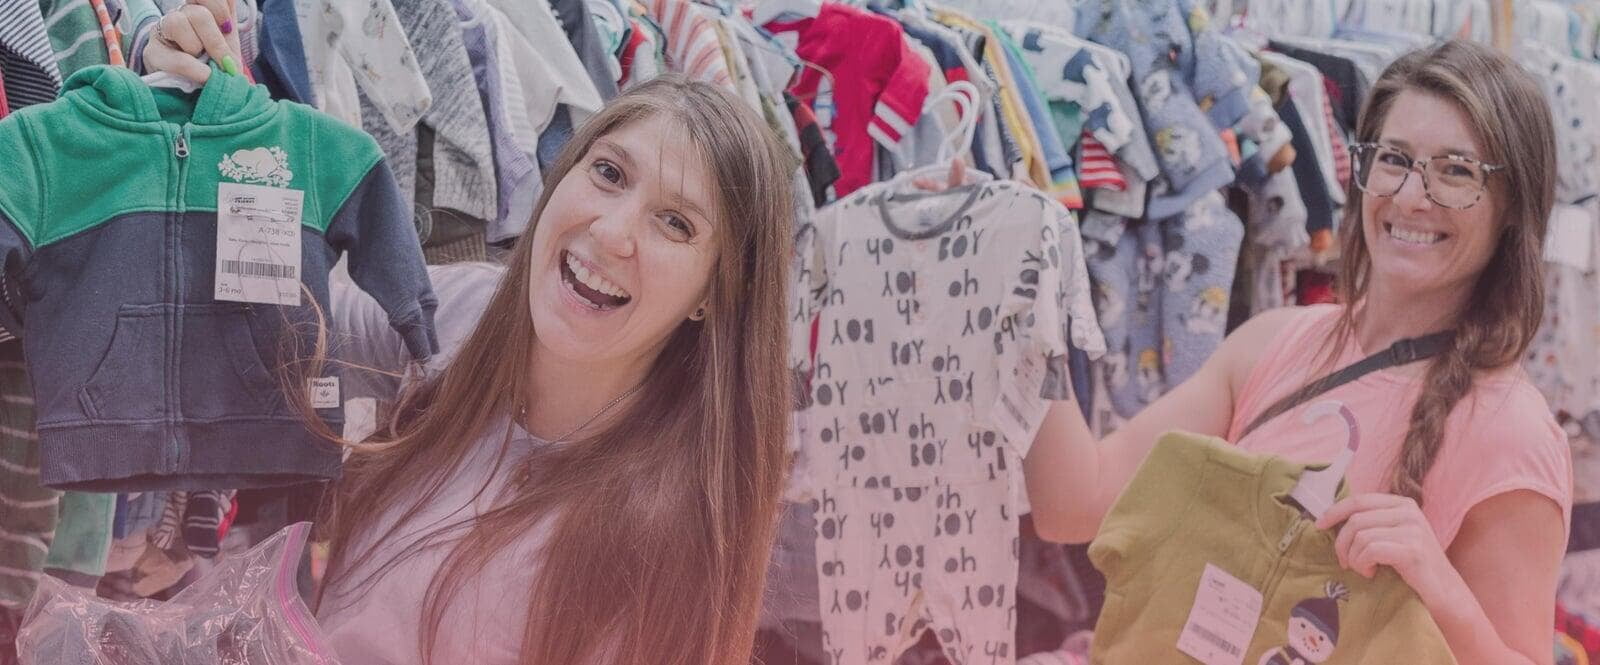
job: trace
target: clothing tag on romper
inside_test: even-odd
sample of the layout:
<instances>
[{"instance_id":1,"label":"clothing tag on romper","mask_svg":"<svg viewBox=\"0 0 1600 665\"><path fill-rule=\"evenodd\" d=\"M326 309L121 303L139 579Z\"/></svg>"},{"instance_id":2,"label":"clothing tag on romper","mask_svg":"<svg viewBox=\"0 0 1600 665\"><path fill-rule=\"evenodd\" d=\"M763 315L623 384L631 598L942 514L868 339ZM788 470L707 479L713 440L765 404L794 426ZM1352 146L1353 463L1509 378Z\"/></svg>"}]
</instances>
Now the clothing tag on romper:
<instances>
[{"instance_id":1,"label":"clothing tag on romper","mask_svg":"<svg viewBox=\"0 0 1600 665\"><path fill-rule=\"evenodd\" d=\"M214 297L218 300L296 306L301 305L301 218L304 193L302 191L246 184L220 183L218 189L218 218Z\"/></svg>"},{"instance_id":2,"label":"clothing tag on romper","mask_svg":"<svg viewBox=\"0 0 1600 665\"><path fill-rule=\"evenodd\" d=\"M1579 270L1587 271L1592 268L1592 248L1594 233L1593 227L1600 221L1591 217L1586 209L1581 206L1556 206L1550 218L1544 251L1544 260L1551 262L1560 263Z\"/></svg>"},{"instance_id":3,"label":"clothing tag on romper","mask_svg":"<svg viewBox=\"0 0 1600 665\"><path fill-rule=\"evenodd\" d=\"M1261 592L1216 566L1208 562L1199 583L1195 601L1177 643L1178 649L1207 665L1241 665L1260 618L1263 601Z\"/></svg>"}]
</instances>

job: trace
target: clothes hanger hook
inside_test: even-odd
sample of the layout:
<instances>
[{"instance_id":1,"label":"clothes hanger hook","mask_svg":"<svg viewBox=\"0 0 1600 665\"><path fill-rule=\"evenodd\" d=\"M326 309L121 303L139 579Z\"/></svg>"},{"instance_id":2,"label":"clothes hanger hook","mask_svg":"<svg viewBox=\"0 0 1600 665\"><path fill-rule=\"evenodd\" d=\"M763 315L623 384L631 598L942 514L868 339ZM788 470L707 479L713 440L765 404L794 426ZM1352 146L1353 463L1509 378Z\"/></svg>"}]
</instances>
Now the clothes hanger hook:
<instances>
[{"instance_id":1,"label":"clothes hanger hook","mask_svg":"<svg viewBox=\"0 0 1600 665\"><path fill-rule=\"evenodd\" d=\"M1314 403L1307 408L1301 420L1307 425L1323 419L1337 415L1343 420L1346 426L1348 435L1347 448L1353 452L1359 448L1359 426L1352 411L1343 402L1328 400Z\"/></svg>"}]
</instances>

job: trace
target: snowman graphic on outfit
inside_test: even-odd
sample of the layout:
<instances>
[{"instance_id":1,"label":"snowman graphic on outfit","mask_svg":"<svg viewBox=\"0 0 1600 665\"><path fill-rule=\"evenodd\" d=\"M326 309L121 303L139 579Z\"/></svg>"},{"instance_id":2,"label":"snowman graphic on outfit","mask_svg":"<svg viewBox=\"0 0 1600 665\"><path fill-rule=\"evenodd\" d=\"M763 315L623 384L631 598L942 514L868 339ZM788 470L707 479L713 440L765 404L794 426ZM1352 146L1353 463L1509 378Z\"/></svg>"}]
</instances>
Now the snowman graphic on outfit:
<instances>
[{"instance_id":1,"label":"snowman graphic on outfit","mask_svg":"<svg viewBox=\"0 0 1600 665\"><path fill-rule=\"evenodd\" d=\"M1326 662L1332 655L1336 646L1339 630L1339 603L1349 596L1348 588L1338 582L1330 581L1325 584L1325 596L1305 599L1292 608L1287 628L1288 643L1265 652L1257 665L1312 665Z\"/></svg>"}]
</instances>

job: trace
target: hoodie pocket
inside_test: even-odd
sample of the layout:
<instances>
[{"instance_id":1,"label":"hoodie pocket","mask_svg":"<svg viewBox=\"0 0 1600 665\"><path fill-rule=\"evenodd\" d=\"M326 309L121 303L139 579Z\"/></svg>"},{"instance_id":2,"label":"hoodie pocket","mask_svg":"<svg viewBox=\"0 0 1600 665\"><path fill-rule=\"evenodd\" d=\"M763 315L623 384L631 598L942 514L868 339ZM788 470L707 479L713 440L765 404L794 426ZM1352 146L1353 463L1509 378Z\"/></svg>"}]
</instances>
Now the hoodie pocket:
<instances>
[{"instance_id":1,"label":"hoodie pocket","mask_svg":"<svg viewBox=\"0 0 1600 665\"><path fill-rule=\"evenodd\" d=\"M110 344L79 393L86 415L93 420L152 420L162 418L165 413L166 395L164 388L165 324L170 307L163 305L123 305L118 311Z\"/></svg>"},{"instance_id":2,"label":"hoodie pocket","mask_svg":"<svg viewBox=\"0 0 1600 665\"><path fill-rule=\"evenodd\" d=\"M179 370L182 413L186 418L203 419L273 416L288 414L277 378L266 368L252 331L248 306L228 304L185 305L183 321L183 343Z\"/></svg>"},{"instance_id":3,"label":"hoodie pocket","mask_svg":"<svg viewBox=\"0 0 1600 665\"><path fill-rule=\"evenodd\" d=\"M179 414L185 419L216 419L234 417L255 417L288 413L276 381L267 370L255 346L245 306L229 304L159 305L124 305L119 309L111 343L81 392L84 408L91 419L104 421L161 419L168 414L167 369L170 358L168 323L176 310L182 337L177 348Z\"/></svg>"}]
</instances>

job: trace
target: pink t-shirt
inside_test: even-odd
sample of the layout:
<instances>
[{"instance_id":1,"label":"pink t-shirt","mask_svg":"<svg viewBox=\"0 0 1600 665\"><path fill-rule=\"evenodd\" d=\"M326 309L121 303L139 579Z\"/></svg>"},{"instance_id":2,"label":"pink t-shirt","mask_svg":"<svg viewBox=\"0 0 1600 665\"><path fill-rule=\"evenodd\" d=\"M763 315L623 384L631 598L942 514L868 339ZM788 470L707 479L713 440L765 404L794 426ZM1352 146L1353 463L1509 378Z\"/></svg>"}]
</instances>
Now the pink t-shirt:
<instances>
[{"instance_id":1,"label":"pink t-shirt","mask_svg":"<svg viewBox=\"0 0 1600 665\"><path fill-rule=\"evenodd\" d=\"M1377 371L1330 391L1267 422L1240 441L1240 432L1269 406L1306 383L1331 371L1323 363L1323 346L1330 338L1341 309L1337 304L1304 307L1271 344L1250 375L1236 405L1227 438L1248 450L1282 456L1300 463L1332 461L1347 441L1346 426L1337 416L1306 423L1302 417L1311 405L1330 400L1344 403L1356 416L1360 430L1360 445L1345 475L1351 494L1387 491L1390 474L1408 428L1410 414L1424 382L1418 366ZM1423 483L1423 511L1441 544L1448 549L1469 510L1483 500L1513 490L1528 489L1549 497L1559 504L1569 525L1572 496L1572 464L1566 434L1556 423L1546 402L1518 365L1479 379L1472 392L1452 410L1438 457ZM1352 340L1332 367L1344 367L1369 355Z\"/></svg>"}]
</instances>

